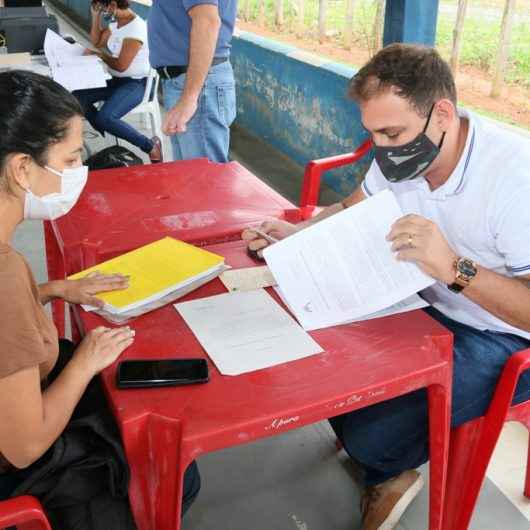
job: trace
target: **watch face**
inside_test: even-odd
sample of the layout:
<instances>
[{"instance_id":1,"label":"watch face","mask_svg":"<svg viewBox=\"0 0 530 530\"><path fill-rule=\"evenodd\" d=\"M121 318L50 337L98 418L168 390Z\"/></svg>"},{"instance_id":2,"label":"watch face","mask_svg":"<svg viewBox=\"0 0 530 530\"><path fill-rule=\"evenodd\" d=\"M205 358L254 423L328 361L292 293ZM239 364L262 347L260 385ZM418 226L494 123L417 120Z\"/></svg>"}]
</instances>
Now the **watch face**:
<instances>
[{"instance_id":1,"label":"watch face","mask_svg":"<svg viewBox=\"0 0 530 530\"><path fill-rule=\"evenodd\" d=\"M476 267L472 260L466 259L462 259L458 261L457 268L460 273L467 277L471 278L475 276L477 272Z\"/></svg>"}]
</instances>

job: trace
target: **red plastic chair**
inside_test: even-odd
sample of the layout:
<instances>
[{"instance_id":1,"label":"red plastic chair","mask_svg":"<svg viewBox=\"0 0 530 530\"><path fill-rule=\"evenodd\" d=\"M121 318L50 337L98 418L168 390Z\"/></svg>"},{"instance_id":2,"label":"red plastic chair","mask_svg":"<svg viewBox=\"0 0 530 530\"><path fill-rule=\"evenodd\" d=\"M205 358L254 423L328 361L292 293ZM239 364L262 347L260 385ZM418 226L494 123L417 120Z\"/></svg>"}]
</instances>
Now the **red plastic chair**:
<instances>
[{"instance_id":1,"label":"red plastic chair","mask_svg":"<svg viewBox=\"0 0 530 530\"><path fill-rule=\"evenodd\" d=\"M368 153L372 146L372 142L370 138L364 142L358 149L351 153L324 158L311 161L306 165L303 180L300 202L300 208L303 220L310 218L313 214L316 208L318 203L321 179L321 175L325 171L336 168L355 163Z\"/></svg>"},{"instance_id":2,"label":"red plastic chair","mask_svg":"<svg viewBox=\"0 0 530 530\"><path fill-rule=\"evenodd\" d=\"M520 376L524 371L530 369L530 348L513 355L505 365L490 406L485 416L469 422L453 430L451 436L444 528L448 530L467 530L486 473L487 467L505 421L517 421L525 425L530 431L530 400L514 406L511 405L515 389ZM529 445L524 495L530 499L530 443Z\"/></svg>"},{"instance_id":3,"label":"red plastic chair","mask_svg":"<svg viewBox=\"0 0 530 530\"><path fill-rule=\"evenodd\" d=\"M0 502L0 528L2 529L16 525L17 530L52 530L41 504L36 498L29 496L20 496Z\"/></svg>"}]
</instances>

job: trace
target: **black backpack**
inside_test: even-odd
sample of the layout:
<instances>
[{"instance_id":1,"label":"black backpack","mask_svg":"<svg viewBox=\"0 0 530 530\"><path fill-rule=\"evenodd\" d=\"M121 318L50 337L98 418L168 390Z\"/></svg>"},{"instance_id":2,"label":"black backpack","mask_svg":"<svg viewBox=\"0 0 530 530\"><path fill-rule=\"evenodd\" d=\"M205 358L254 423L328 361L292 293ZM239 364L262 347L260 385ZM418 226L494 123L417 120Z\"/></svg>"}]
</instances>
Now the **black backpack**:
<instances>
[{"instance_id":1,"label":"black backpack","mask_svg":"<svg viewBox=\"0 0 530 530\"><path fill-rule=\"evenodd\" d=\"M96 170L143 165L142 159L125 147L119 145L115 145L106 148L90 156L85 162L89 169L90 170Z\"/></svg>"}]
</instances>

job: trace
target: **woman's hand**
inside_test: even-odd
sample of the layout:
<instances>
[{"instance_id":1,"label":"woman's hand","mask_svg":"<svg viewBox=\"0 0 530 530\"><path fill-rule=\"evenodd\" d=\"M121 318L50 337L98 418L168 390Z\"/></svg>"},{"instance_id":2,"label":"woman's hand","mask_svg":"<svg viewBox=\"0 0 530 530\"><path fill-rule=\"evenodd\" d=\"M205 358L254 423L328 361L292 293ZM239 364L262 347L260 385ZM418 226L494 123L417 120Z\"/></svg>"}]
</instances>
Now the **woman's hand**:
<instances>
[{"instance_id":1,"label":"woman's hand","mask_svg":"<svg viewBox=\"0 0 530 530\"><path fill-rule=\"evenodd\" d=\"M88 370L91 375L95 375L105 368L112 364L119 356L122 352L134 342L135 331L131 329L127 326L118 328L107 328L101 326L89 332L84 338L77 348L74 355L74 360L81 363L84 370Z\"/></svg>"},{"instance_id":2,"label":"woman's hand","mask_svg":"<svg viewBox=\"0 0 530 530\"><path fill-rule=\"evenodd\" d=\"M101 52L87 48L86 48L83 53L84 56L100 55L101 53Z\"/></svg>"},{"instance_id":3,"label":"woman's hand","mask_svg":"<svg viewBox=\"0 0 530 530\"><path fill-rule=\"evenodd\" d=\"M98 17L103 7L101 3L100 3L96 0L92 0L91 4L90 5L90 10L93 17Z\"/></svg>"},{"instance_id":4,"label":"woman's hand","mask_svg":"<svg viewBox=\"0 0 530 530\"><path fill-rule=\"evenodd\" d=\"M88 275L84 278L76 280L63 280L59 297L72 304L81 304L93 306L100 308L104 306L104 301L94 296L98 293L127 289L129 286L129 277L119 274L103 274L96 271Z\"/></svg>"}]
</instances>

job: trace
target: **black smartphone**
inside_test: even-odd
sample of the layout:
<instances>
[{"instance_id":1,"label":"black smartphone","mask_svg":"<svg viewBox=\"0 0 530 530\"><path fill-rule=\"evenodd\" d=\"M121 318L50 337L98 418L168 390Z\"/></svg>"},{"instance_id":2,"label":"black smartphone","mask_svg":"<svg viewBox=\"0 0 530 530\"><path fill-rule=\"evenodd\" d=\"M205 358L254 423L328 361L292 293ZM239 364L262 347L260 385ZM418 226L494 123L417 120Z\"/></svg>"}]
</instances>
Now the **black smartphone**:
<instances>
[{"instance_id":1,"label":"black smartphone","mask_svg":"<svg viewBox=\"0 0 530 530\"><path fill-rule=\"evenodd\" d=\"M205 359L196 359L129 360L121 362L118 367L117 374L117 384L118 388L130 388L153 387L180 385L199 383L204 383L209 380L208 365Z\"/></svg>"}]
</instances>

